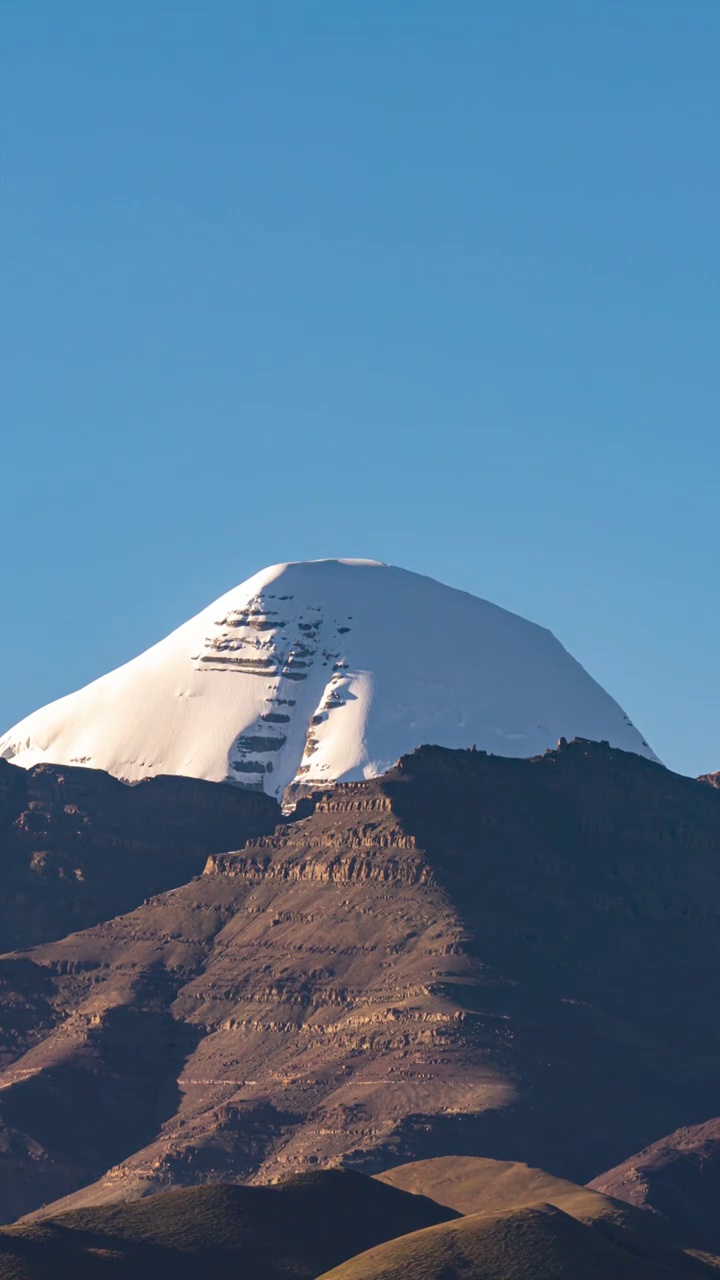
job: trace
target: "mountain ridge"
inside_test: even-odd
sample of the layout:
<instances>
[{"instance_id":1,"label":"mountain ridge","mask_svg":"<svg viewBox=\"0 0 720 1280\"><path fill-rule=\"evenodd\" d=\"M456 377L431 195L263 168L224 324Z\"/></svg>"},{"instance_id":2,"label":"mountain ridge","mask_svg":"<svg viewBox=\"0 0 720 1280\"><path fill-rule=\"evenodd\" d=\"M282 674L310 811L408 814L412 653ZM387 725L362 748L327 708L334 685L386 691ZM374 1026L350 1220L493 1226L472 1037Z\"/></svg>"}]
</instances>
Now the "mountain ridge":
<instances>
[{"instance_id":1,"label":"mountain ridge","mask_svg":"<svg viewBox=\"0 0 720 1280\"><path fill-rule=\"evenodd\" d=\"M325 560L271 566L234 588L137 658L26 718L0 738L0 755L26 767L41 762L92 765L130 782L161 772L236 783L282 798L285 793L384 774L400 757L426 741L454 749L471 745L512 757L527 757L553 747L560 737L590 737L654 759L652 750L622 710L546 629L488 602L424 576L378 562Z\"/></svg>"},{"instance_id":2,"label":"mountain ridge","mask_svg":"<svg viewBox=\"0 0 720 1280\"><path fill-rule=\"evenodd\" d=\"M129 786L104 772L81 766L39 764L26 769L0 758L0 952L24 948L86 928L138 906L146 896L178 886L201 872L208 854L240 846L250 837L272 832L282 813L272 797L231 786L175 776L156 776Z\"/></svg>"},{"instance_id":3,"label":"mountain ridge","mask_svg":"<svg viewBox=\"0 0 720 1280\"><path fill-rule=\"evenodd\" d=\"M370 1173L400 1161L454 1153L524 1161L582 1183L682 1123L712 1114L720 1076L720 1034L707 1012L718 991L720 792L632 753L578 740L530 761L426 746L379 779L339 784L300 804L297 817L234 852L211 856L204 875L91 930L0 959L0 998L14 1020L0 1079L0 1162L5 1190L0 1212L11 1217L63 1197L62 1209L141 1196L169 1186L222 1179L267 1182L295 1170L340 1162ZM117 1124L111 1098L123 1097L124 1123Z\"/></svg>"}]
</instances>

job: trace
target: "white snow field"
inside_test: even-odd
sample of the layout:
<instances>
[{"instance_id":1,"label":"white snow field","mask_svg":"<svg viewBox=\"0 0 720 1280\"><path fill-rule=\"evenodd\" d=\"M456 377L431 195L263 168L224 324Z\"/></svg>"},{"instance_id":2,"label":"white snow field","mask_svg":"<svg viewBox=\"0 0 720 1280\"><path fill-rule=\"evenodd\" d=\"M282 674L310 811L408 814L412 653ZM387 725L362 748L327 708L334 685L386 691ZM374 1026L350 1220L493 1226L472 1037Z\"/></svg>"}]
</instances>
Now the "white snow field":
<instances>
[{"instance_id":1,"label":"white snow field","mask_svg":"<svg viewBox=\"0 0 720 1280\"><path fill-rule=\"evenodd\" d=\"M0 738L0 755L26 768L42 761L101 768L129 782L157 774L180 774L215 780L230 780L281 797L289 783L322 784L379 775L422 743L476 748L505 756L532 756L556 745L560 736L597 739L655 760L653 752L616 702L575 661L549 631L488 602L423 576L371 560L325 560L271 566L236 587L153 647L120 668L32 714Z\"/></svg>"}]
</instances>

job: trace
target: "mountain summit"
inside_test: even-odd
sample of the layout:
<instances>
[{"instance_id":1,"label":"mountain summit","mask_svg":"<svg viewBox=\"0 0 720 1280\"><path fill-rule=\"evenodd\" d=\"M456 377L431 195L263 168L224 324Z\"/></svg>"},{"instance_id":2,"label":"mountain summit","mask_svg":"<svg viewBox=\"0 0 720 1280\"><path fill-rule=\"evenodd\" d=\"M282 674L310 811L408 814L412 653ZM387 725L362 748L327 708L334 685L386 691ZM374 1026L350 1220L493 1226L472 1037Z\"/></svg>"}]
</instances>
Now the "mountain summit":
<instances>
[{"instance_id":1,"label":"mountain summit","mask_svg":"<svg viewBox=\"0 0 720 1280\"><path fill-rule=\"evenodd\" d=\"M357 780L382 774L401 756L423 743L476 748L504 756L526 757L544 752L562 737L595 739L653 759L653 752L624 712L547 630L486 601L406 570L366 560L322 560L271 566L245 581L133 661L27 717L0 739L0 756L27 767L42 761L100 768L130 782L156 774L182 774L212 780L231 780L281 797L287 786Z\"/></svg>"}]
</instances>

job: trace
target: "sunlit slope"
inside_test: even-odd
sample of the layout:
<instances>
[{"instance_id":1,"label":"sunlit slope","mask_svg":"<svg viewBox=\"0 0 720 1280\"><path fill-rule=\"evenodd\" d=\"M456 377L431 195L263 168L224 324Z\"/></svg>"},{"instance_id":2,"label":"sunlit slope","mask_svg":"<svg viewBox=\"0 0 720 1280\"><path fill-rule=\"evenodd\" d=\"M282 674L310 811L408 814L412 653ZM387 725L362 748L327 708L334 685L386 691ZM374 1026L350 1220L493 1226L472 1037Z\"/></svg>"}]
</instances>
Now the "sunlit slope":
<instances>
[{"instance_id":1,"label":"sunlit slope","mask_svg":"<svg viewBox=\"0 0 720 1280\"><path fill-rule=\"evenodd\" d=\"M599 740L653 758L653 752L622 710L548 631L492 604L414 573L370 561L327 560L272 566L238 586L145 653L84 688L30 715L0 738L0 755L26 767L42 761L92 766L131 781L156 774L181 774L213 780L228 779L281 797L288 784L357 780L384 772L402 755L425 743L476 748L508 756L532 756L574 735Z\"/></svg>"}]
</instances>

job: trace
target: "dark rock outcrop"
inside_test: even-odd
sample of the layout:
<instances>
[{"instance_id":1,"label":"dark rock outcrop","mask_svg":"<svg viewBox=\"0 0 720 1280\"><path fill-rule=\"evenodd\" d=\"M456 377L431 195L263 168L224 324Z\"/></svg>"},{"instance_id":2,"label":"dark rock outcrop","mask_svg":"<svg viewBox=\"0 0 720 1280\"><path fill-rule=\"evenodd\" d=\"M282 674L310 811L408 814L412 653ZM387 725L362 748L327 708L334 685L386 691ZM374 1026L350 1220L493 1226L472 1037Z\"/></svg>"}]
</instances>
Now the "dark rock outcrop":
<instances>
[{"instance_id":1,"label":"dark rock outcrop","mask_svg":"<svg viewBox=\"0 0 720 1280\"><path fill-rule=\"evenodd\" d=\"M146 896L180 885L201 872L208 854L241 846L247 839L272 830L281 813L274 800L235 787L179 777L159 777L129 786L96 769L42 764L26 771L0 758L0 951L23 948L79 930L137 907Z\"/></svg>"}]
</instances>

